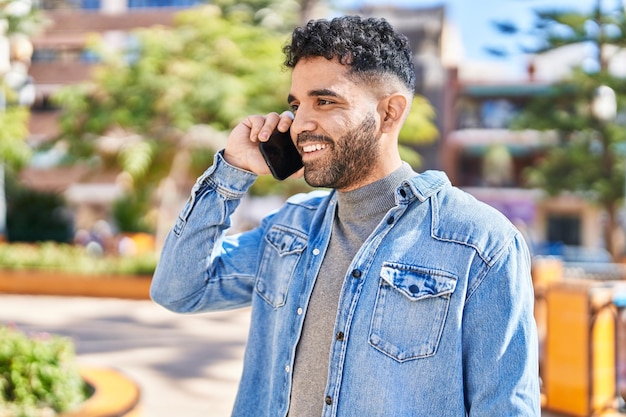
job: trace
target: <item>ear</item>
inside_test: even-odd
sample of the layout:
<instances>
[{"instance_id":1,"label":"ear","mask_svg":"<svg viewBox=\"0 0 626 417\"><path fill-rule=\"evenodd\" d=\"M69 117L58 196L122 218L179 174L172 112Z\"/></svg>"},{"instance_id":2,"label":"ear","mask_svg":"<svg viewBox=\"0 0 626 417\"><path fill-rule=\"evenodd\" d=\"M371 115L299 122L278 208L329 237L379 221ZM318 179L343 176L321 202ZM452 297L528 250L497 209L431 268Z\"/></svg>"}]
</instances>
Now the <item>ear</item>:
<instances>
[{"instance_id":1,"label":"ear","mask_svg":"<svg viewBox=\"0 0 626 417\"><path fill-rule=\"evenodd\" d=\"M398 93L394 93L388 96L387 96L379 102L378 110L381 120L381 132L386 133L400 128L404 120L404 116L409 104L405 95Z\"/></svg>"}]
</instances>

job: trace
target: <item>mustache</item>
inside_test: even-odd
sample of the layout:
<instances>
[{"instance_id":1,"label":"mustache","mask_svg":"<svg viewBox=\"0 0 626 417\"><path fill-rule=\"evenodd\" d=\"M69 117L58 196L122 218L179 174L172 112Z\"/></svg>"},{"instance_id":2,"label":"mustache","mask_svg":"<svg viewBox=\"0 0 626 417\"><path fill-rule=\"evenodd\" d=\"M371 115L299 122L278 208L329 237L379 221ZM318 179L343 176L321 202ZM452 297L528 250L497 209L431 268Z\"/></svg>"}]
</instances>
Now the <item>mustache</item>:
<instances>
[{"instance_id":1,"label":"mustache","mask_svg":"<svg viewBox=\"0 0 626 417\"><path fill-rule=\"evenodd\" d=\"M298 146L302 146L308 143L314 142L317 143L323 143L332 144L334 141L330 137L323 135L309 133L301 133L297 136L297 140L296 142Z\"/></svg>"}]
</instances>

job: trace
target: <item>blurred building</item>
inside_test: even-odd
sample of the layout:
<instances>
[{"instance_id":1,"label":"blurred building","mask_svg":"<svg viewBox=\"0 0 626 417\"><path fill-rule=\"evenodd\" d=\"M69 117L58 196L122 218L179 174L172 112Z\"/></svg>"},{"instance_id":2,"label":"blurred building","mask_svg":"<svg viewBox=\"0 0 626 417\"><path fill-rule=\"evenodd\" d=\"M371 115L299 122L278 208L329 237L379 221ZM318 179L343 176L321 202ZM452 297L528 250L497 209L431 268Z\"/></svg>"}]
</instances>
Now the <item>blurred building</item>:
<instances>
[{"instance_id":1,"label":"blurred building","mask_svg":"<svg viewBox=\"0 0 626 417\"><path fill-rule=\"evenodd\" d=\"M549 149L557 145L556 135L550 133L531 130L522 131L509 129L511 122L530 100L549 91L553 83L564 76L576 63L563 59L562 51L555 51L554 55L548 54L540 59L542 77L537 77L537 64L529 65L526 77L517 79L505 79L490 75L489 70L479 77L473 71L469 77L453 76L448 87L453 93L452 106L447 109L454 126L443 138L440 155L442 166L454 184L501 211L523 231L535 255L560 255L567 260L590 261L610 261L610 256L604 248L602 229L603 213L598 207L575 195L563 195L556 197L549 197L539 190L528 188L524 181L523 172L526 168L535 165Z\"/></svg>"},{"instance_id":2,"label":"blurred building","mask_svg":"<svg viewBox=\"0 0 626 417\"><path fill-rule=\"evenodd\" d=\"M32 140L42 141L58 133L56 122L57 111L50 101L50 96L62 86L77 83L88 79L92 68L97 58L87 47L88 38L95 33L100 34L107 44L120 47L125 46L134 41L128 32L135 28L146 27L154 25L171 25L174 14L182 8L196 4L195 0L43 0L41 6L50 24L44 32L33 39L34 50L30 72L36 83L37 98L30 125Z\"/></svg>"},{"instance_id":3,"label":"blurred building","mask_svg":"<svg viewBox=\"0 0 626 417\"><path fill-rule=\"evenodd\" d=\"M552 242L570 246L595 248L601 240L599 233L600 212L576 197L545 198L540 191L526 188L522 174L525 168L535 165L548 149L556 145L556 137L547 132L509 130L510 122L529 100L550 88L550 84L534 81L530 78L513 83L464 82L457 79L452 88L456 93L453 107L449 109L456 127L444 138L441 155L442 165L453 183L501 211L515 224L523 229L536 254L552 250L545 245Z\"/></svg>"}]
</instances>

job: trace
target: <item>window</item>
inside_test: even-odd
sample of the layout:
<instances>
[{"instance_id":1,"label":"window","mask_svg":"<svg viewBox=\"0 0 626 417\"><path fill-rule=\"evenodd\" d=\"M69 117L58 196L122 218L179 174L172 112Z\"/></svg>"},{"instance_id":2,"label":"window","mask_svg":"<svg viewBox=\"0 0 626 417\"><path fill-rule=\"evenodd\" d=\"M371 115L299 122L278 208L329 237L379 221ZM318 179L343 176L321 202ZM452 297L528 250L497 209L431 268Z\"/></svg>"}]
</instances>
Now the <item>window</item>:
<instances>
[{"instance_id":1,"label":"window","mask_svg":"<svg viewBox=\"0 0 626 417\"><path fill-rule=\"evenodd\" d=\"M495 100L487 100L482 103L481 114L482 126L489 129L500 129L507 128L515 116L516 114L516 109L514 105L507 100L503 99L499 99Z\"/></svg>"},{"instance_id":2,"label":"window","mask_svg":"<svg viewBox=\"0 0 626 417\"><path fill-rule=\"evenodd\" d=\"M32 62L53 62L57 60L57 54L56 50L52 49L44 48L38 48L33 51Z\"/></svg>"},{"instance_id":3,"label":"window","mask_svg":"<svg viewBox=\"0 0 626 417\"><path fill-rule=\"evenodd\" d=\"M581 246L581 220L580 216L575 214L571 215L557 214L552 214L548 216L547 233L547 242L558 242L570 246Z\"/></svg>"}]
</instances>

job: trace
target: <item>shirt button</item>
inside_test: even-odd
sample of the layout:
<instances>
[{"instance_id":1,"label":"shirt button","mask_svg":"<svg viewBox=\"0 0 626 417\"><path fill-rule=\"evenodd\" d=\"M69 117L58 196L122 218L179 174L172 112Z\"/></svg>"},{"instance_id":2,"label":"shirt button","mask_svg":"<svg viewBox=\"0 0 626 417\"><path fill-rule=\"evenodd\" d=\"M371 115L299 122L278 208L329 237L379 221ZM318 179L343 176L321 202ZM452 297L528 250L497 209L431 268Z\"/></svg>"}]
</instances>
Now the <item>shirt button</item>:
<instances>
[{"instance_id":1,"label":"shirt button","mask_svg":"<svg viewBox=\"0 0 626 417\"><path fill-rule=\"evenodd\" d=\"M387 220L387 224L389 225L393 224L395 220L393 216L390 216Z\"/></svg>"},{"instance_id":2,"label":"shirt button","mask_svg":"<svg viewBox=\"0 0 626 417\"><path fill-rule=\"evenodd\" d=\"M400 190L400 195L404 198L406 198L407 194L405 190L403 189Z\"/></svg>"},{"instance_id":3,"label":"shirt button","mask_svg":"<svg viewBox=\"0 0 626 417\"><path fill-rule=\"evenodd\" d=\"M325 398L325 402L327 405L331 405L332 403L332 398L330 396L326 396Z\"/></svg>"},{"instance_id":4,"label":"shirt button","mask_svg":"<svg viewBox=\"0 0 626 417\"><path fill-rule=\"evenodd\" d=\"M344 339L344 333L340 331L336 333L336 340L341 341L345 340Z\"/></svg>"},{"instance_id":5,"label":"shirt button","mask_svg":"<svg viewBox=\"0 0 626 417\"><path fill-rule=\"evenodd\" d=\"M351 274L354 278L360 278L362 276L362 272L358 269L354 269Z\"/></svg>"},{"instance_id":6,"label":"shirt button","mask_svg":"<svg viewBox=\"0 0 626 417\"><path fill-rule=\"evenodd\" d=\"M297 314L300 315L304 314L303 313L303 309L302 308L298 308L297 310Z\"/></svg>"},{"instance_id":7,"label":"shirt button","mask_svg":"<svg viewBox=\"0 0 626 417\"><path fill-rule=\"evenodd\" d=\"M316 248L317 249L314 249L312 253L316 256L320 254L320 250Z\"/></svg>"}]
</instances>

